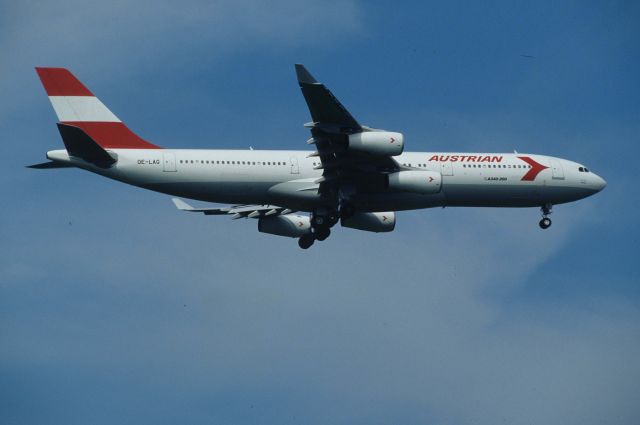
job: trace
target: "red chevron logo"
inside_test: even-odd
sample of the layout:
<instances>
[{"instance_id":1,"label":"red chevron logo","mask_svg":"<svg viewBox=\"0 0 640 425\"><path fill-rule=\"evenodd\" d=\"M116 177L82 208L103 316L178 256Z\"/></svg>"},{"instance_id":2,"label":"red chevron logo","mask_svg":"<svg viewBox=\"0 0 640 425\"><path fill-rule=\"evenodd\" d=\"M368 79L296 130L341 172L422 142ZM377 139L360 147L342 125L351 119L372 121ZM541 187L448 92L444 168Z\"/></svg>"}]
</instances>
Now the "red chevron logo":
<instances>
[{"instance_id":1,"label":"red chevron logo","mask_svg":"<svg viewBox=\"0 0 640 425\"><path fill-rule=\"evenodd\" d=\"M549 167L543 165L537 162L529 157L519 156L518 158L522 160L531 166L528 172L522 177L521 181L534 181L538 174Z\"/></svg>"}]
</instances>

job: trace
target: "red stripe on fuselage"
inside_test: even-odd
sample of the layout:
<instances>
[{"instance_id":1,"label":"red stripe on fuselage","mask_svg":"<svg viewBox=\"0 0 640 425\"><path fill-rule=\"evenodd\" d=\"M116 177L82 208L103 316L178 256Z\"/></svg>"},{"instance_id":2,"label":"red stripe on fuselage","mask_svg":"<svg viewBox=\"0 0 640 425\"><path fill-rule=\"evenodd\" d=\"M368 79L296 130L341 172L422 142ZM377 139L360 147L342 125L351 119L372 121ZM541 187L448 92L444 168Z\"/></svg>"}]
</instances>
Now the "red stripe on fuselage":
<instances>
[{"instance_id":1,"label":"red stripe on fuselage","mask_svg":"<svg viewBox=\"0 0 640 425\"><path fill-rule=\"evenodd\" d=\"M36 70L46 91L48 96L94 96L71 72L64 68L36 68Z\"/></svg>"},{"instance_id":2,"label":"red stripe on fuselage","mask_svg":"<svg viewBox=\"0 0 640 425\"><path fill-rule=\"evenodd\" d=\"M134 133L122 122L84 122L74 121L63 123L78 127L82 129L97 143L103 148L124 149L163 149L146 141Z\"/></svg>"},{"instance_id":3,"label":"red stripe on fuselage","mask_svg":"<svg viewBox=\"0 0 640 425\"><path fill-rule=\"evenodd\" d=\"M522 160L528 164L531 165L531 169L522 177L521 181L534 181L537 176L540 172L550 167L548 167L541 164L529 157L517 157Z\"/></svg>"}]
</instances>

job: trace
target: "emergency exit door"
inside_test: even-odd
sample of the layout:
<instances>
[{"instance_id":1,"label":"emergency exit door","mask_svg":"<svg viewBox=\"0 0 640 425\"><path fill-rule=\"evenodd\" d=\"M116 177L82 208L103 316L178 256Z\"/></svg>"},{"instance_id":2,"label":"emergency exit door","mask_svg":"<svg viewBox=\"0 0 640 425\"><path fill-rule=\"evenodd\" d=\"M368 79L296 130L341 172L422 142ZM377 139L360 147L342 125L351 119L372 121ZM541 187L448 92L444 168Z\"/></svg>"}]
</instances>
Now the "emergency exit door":
<instances>
[{"instance_id":1,"label":"emergency exit door","mask_svg":"<svg viewBox=\"0 0 640 425\"><path fill-rule=\"evenodd\" d=\"M290 173L293 174L299 174L299 166L297 157L290 157Z\"/></svg>"}]
</instances>

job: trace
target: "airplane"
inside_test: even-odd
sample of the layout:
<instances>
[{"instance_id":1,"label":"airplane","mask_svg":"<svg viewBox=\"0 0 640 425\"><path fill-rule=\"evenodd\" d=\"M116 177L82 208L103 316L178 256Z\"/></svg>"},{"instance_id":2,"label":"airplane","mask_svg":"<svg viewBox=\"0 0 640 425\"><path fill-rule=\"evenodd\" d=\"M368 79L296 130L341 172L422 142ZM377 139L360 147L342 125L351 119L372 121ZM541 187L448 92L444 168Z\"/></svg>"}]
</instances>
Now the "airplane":
<instances>
[{"instance_id":1,"label":"airplane","mask_svg":"<svg viewBox=\"0 0 640 425\"><path fill-rule=\"evenodd\" d=\"M516 153L406 152L403 133L373 128L360 124L324 84L317 81L303 65L295 64L298 83L313 120L304 126L310 129L311 137L307 142L315 150L218 150L166 149L146 141L133 132L66 68L35 68L59 120L57 124L65 149L47 151L47 162L28 166L38 169L78 168L142 188L182 198L231 205L220 207L193 207L177 197L172 200L179 210L214 215L257 219L259 232L298 239L299 246L304 249L329 237L332 227L339 223L343 227L372 232L389 232L395 229L397 211L439 207L540 207L542 216L538 226L546 230L551 224L552 206L579 200L601 191L606 185L605 180L580 163L551 156Z\"/></svg>"}]
</instances>

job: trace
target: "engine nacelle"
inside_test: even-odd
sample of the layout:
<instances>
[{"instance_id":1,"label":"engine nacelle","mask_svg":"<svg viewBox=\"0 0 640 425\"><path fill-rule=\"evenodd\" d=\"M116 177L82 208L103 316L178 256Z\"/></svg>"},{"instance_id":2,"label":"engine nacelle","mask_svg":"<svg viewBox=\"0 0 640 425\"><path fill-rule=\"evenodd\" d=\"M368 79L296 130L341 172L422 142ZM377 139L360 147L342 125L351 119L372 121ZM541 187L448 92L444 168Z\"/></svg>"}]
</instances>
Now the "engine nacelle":
<instances>
[{"instance_id":1,"label":"engine nacelle","mask_svg":"<svg viewBox=\"0 0 640 425\"><path fill-rule=\"evenodd\" d=\"M431 194L440 193L442 186L442 177L439 172L431 171L417 171L400 171L388 175L388 187L393 190L424 194Z\"/></svg>"},{"instance_id":2,"label":"engine nacelle","mask_svg":"<svg viewBox=\"0 0 640 425\"><path fill-rule=\"evenodd\" d=\"M294 214L283 215L258 218L258 228L259 232L282 236L295 238L300 237L311 232L311 227L310 218L306 216Z\"/></svg>"},{"instance_id":3,"label":"engine nacelle","mask_svg":"<svg viewBox=\"0 0 640 425\"><path fill-rule=\"evenodd\" d=\"M362 132L349 135L348 149L352 151L368 153L373 155L392 156L400 155L403 151L404 145L404 138L402 133L395 132L373 131L368 132Z\"/></svg>"},{"instance_id":4,"label":"engine nacelle","mask_svg":"<svg viewBox=\"0 0 640 425\"><path fill-rule=\"evenodd\" d=\"M344 227L373 232L390 232L394 230L396 221L394 212L375 212L373 213L354 213L351 217L342 219L340 224Z\"/></svg>"}]
</instances>

